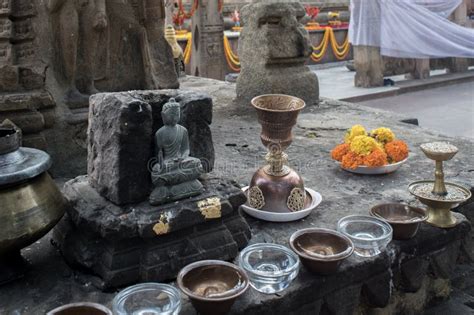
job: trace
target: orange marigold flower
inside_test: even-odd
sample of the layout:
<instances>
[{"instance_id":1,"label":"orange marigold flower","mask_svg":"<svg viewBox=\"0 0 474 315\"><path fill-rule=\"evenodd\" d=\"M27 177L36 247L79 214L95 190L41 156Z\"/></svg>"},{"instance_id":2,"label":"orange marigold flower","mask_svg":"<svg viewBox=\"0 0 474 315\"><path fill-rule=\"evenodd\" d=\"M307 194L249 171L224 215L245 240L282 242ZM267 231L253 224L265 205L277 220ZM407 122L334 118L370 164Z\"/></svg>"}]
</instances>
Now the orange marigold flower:
<instances>
[{"instance_id":1,"label":"orange marigold flower","mask_svg":"<svg viewBox=\"0 0 474 315\"><path fill-rule=\"evenodd\" d=\"M388 163L387 158L387 156L385 152L379 149L376 149L368 155L364 157L364 165L368 166L369 167L378 167L386 165Z\"/></svg>"},{"instance_id":2,"label":"orange marigold flower","mask_svg":"<svg viewBox=\"0 0 474 315\"><path fill-rule=\"evenodd\" d=\"M364 159L364 157L363 156L358 154L351 151L350 151L345 155L343 156L342 161L342 167L352 169L356 169L358 166L363 165Z\"/></svg>"},{"instance_id":3,"label":"orange marigold flower","mask_svg":"<svg viewBox=\"0 0 474 315\"><path fill-rule=\"evenodd\" d=\"M331 155L332 159L333 159L340 162L341 161L342 161L343 156L347 154L349 152L350 146L349 144L344 143L338 145L331 151Z\"/></svg>"},{"instance_id":4,"label":"orange marigold flower","mask_svg":"<svg viewBox=\"0 0 474 315\"><path fill-rule=\"evenodd\" d=\"M398 162L403 160L407 158L408 156L409 150L407 144L403 141L399 140L395 140L390 142L385 145L385 150L391 162Z\"/></svg>"}]
</instances>

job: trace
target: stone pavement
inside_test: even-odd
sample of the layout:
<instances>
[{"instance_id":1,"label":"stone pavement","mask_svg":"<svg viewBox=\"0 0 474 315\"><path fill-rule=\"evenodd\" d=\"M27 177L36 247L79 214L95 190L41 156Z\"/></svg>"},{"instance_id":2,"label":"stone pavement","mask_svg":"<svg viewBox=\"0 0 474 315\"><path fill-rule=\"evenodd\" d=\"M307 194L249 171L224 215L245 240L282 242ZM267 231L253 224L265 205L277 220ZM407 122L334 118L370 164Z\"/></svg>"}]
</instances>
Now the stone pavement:
<instances>
[{"instance_id":1,"label":"stone pavement","mask_svg":"<svg viewBox=\"0 0 474 315\"><path fill-rule=\"evenodd\" d=\"M474 70L472 66L468 72L460 73L447 74L445 70L432 70L430 73L431 77L423 80L406 80L404 75L400 75L387 77L395 82L395 86L389 86L369 88L354 87L354 79L355 73L348 70L345 66L346 62L339 62L324 65L310 66L311 69L317 73L319 79L320 95L323 97L351 102L358 102L392 96L414 91L457 83L470 81L474 81Z\"/></svg>"},{"instance_id":2,"label":"stone pavement","mask_svg":"<svg viewBox=\"0 0 474 315\"><path fill-rule=\"evenodd\" d=\"M407 191L407 185L412 181L433 177L433 164L417 149L421 143L436 140L449 140L459 147L460 153L445 166L446 178L474 189L473 140L451 138L420 127L400 122L405 117L394 113L325 99L319 107L309 107L301 114L295 132L295 139L288 151L291 165L303 175L306 186L321 192L324 201L308 218L297 222L279 224L262 222L246 216L253 233L252 242L272 242L287 244L289 236L296 230L307 227L322 227L335 228L338 219L348 214L367 214L370 207L378 203L394 201L417 204ZM329 277L313 276L303 269L290 288L281 294L265 295L250 289L234 306L231 314L348 314L355 312L366 314L380 314L393 313L418 314L428 305L449 295L451 287L450 276L458 258L467 261L474 258L474 254L469 221L465 221L457 227L446 231L424 224L415 239L403 242L393 241L385 253L374 258L364 259L354 256L344 262L339 273ZM67 266L59 255L50 245L49 235L22 251L32 263L32 270L24 279L0 288L0 314L40 314L61 304L79 301L99 302L109 306L115 292L102 293L93 286L93 278ZM242 185L248 184L252 174L261 163L265 150L259 140L260 127L256 121L256 116L251 106L237 107L232 103L235 93L235 84L189 77L183 83L183 88L209 92L215 101L212 129L216 153L215 173L235 180ZM409 144L411 151L410 160L395 173L381 176L360 176L344 172L329 157L330 148L340 142L346 129L356 123L361 123L370 129L380 126L388 127ZM474 203L468 203L458 210L471 217ZM183 299L184 305L182 314L195 314L187 299Z\"/></svg>"},{"instance_id":3,"label":"stone pavement","mask_svg":"<svg viewBox=\"0 0 474 315\"><path fill-rule=\"evenodd\" d=\"M356 104L387 110L418 119L420 126L432 129L447 135L459 137L468 137L474 140L474 81L419 91L373 100L359 102Z\"/></svg>"}]
</instances>

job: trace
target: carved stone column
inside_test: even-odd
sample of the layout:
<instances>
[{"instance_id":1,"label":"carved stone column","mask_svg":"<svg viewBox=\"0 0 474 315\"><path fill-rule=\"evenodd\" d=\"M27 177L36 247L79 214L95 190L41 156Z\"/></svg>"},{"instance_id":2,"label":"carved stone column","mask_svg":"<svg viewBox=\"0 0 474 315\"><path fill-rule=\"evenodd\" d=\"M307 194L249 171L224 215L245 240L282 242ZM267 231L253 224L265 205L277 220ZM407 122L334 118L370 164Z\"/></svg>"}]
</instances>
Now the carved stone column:
<instances>
[{"instance_id":1,"label":"carved stone column","mask_svg":"<svg viewBox=\"0 0 474 315\"><path fill-rule=\"evenodd\" d=\"M23 145L42 149L46 149L46 141L42 133L44 129L51 127L54 123L54 110L55 104L51 96L45 89L45 79L46 65L42 61L38 53L38 43L35 24L37 17L37 11L34 3L30 0L0 0L0 122L8 118L21 129L23 134Z\"/></svg>"},{"instance_id":2,"label":"carved stone column","mask_svg":"<svg viewBox=\"0 0 474 315\"><path fill-rule=\"evenodd\" d=\"M197 76L206 77L221 80L225 78L225 74L226 67L224 63L223 36L224 27L223 18L219 10L219 0L199 0L199 5L192 19L192 30L193 34L192 45L193 45L191 59L191 74Z\"/></svg>"}]
</instances>

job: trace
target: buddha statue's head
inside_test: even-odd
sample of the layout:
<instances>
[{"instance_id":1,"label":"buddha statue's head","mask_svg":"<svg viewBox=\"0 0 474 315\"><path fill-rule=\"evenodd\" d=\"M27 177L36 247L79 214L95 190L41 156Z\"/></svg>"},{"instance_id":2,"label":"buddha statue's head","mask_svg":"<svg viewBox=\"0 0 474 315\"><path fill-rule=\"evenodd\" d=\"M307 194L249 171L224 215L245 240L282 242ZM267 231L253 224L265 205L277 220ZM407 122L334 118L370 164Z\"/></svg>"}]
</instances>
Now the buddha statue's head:
<instances>
[{"instance_id":1,"label":"buddha statue's head","mask_svg":"<svg viewBox=\"0 0 474 315\"><path fill-rule=\"evenodd\" d=\"M171 98L168 103L167 103L163 106L162 113L162 118L164 125L171 126L173 126L177 124L180 120L180 104L176 102L174 98Z\"/></svg>"}]
</instances>

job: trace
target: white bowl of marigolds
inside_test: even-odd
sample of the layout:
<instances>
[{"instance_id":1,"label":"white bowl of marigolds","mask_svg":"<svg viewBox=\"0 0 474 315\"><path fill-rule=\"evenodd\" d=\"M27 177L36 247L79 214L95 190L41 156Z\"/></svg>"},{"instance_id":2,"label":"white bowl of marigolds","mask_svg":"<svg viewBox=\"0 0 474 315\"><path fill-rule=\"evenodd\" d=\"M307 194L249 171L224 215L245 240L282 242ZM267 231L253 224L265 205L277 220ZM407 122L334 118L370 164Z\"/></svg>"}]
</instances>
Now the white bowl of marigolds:
<instances>
[{"instance_id":1,"label":"white bowl of marigolds","mask_svg":"<svg viewBox=\"0 0 474 315\"><path fill-rule=\"evenodd\" d=\"M335 146L331 152L331 156L340 166L343 170L353 173L371 175L386 174L394 172L404 164L408 158L409 152L408 146L403 140L397 139L396 135L388 128L382 127L373 130L369 132L361 125L355 125L346 131L344 138L344 142Z\"/></svg>"}]
</instances>

